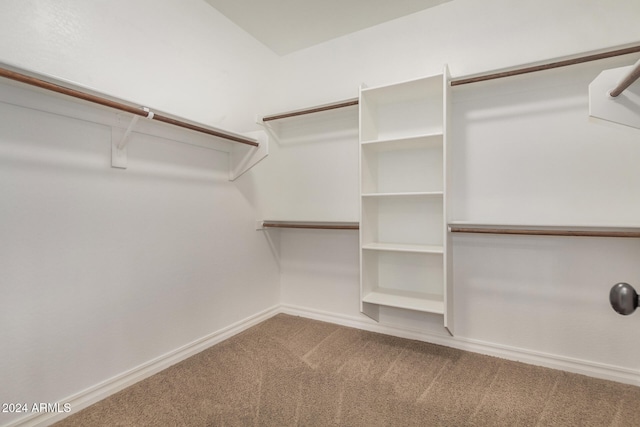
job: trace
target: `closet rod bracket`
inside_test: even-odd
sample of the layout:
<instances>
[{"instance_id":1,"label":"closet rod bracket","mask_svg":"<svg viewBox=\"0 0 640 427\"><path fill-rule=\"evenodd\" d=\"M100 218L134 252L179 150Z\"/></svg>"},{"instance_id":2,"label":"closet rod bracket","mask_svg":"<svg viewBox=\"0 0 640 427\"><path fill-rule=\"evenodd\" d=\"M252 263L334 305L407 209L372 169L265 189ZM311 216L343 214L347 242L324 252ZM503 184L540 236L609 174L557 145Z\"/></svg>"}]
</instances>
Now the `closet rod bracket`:
<instances>
[{"instance_id":1,"label":"closet rod bracket","mask_svg":"<svg viewBox=\"0 0 640 427\"><path fill-rule=\"evenodd\" d=\"M639 129L640 129L640 116L638 112L640 108L640 83L634 83L635 79L640 77L640 59L635 65L604 70L589 84L589 117ZM624 89L624 96L613 96L622 94Z\"/></svg>"},{"instance_id":2,"label":"closet rod bracket","mask_svg":"<svg viewBox=\"0 0 640 427\"><path fill-rule=\"evenodd\" d=\"M127 169L127 153L126 149L132 132L141 116L139 115L133 115L129 124L122 135L120 129L112 128L112 167L116 168ZM152 120L155 114L146 107L141 107L147 114L145 117Z\"/></svg>"}]
</instances>

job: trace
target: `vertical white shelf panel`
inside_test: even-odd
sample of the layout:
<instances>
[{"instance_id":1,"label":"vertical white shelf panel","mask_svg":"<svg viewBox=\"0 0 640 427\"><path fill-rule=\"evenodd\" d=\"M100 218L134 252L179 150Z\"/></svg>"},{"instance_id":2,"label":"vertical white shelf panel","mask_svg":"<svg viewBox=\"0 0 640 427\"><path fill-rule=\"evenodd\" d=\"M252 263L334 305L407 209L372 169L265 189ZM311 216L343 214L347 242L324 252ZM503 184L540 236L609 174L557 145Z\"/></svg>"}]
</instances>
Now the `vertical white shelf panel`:
<instances>
[{"instance_id":1,"label":"vertical white shelf panel","mask_svg":"<svg viewBox=\"0 0 640 427\"><path fill-rule=\"evenodd\" d=\"M447 231L447 124L449 77L446 67L442 74L386 86L360 89L360 169L361 211L360 234L361 256L361 311L377 320L380 306L385 306L444 315L446 327L451 313L450 270L447 263L450 259L449 237Z\"/></svg>"}]
</instances>

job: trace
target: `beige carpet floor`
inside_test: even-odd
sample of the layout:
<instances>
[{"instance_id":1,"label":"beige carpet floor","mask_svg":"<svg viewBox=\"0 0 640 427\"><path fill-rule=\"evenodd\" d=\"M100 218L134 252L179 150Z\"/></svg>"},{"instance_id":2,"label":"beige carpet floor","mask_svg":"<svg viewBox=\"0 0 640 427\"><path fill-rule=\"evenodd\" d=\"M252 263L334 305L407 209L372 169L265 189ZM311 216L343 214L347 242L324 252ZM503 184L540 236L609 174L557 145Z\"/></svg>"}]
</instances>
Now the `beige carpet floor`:
<instances>
[{"instance_id":1,"label":"beige carpet floor","mask_svg":"<svg viewBox=\"0 0 640 427\"><path fill-rule=\"evenodd\" d=\"M424 426L640 426L640 388L457 350L440 346L373 333L293 316L278 315L270 319L58 422L57 426Z\"/></svg>"}]
</instances>

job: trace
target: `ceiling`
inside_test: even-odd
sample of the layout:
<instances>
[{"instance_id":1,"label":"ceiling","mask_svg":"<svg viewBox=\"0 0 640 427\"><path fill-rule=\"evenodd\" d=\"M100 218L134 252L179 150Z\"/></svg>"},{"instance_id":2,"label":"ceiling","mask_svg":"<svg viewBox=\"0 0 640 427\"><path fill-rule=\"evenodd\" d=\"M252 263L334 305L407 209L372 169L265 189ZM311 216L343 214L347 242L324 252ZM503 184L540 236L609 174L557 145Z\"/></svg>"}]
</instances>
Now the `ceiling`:
<instances>
[{"instance_id":1,"label":"ceiling","mask_svg":"<svg viewBox=\"0 0 640 427\"><path fill-rule=\"evenodd\" d=\"M284 55L338 37L429 8L452 0L273 0L204 0L232 21L279 55Z\"/></svg>"}]
</instances>

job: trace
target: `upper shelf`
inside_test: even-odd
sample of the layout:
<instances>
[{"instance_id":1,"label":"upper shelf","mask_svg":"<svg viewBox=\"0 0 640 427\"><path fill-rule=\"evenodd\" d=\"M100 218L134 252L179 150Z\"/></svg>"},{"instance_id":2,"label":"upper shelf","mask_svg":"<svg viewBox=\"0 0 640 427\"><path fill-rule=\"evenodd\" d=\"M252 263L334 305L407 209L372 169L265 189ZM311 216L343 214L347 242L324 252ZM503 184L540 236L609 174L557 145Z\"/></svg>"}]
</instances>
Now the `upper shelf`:
<instances>
[{"instance_id":1,"label":"upper shelf","mask_svg":"<svg viewBox=\"0 0 640 427\"><path fill-rule=\"evenodd\" d=\"M147 134L225 152L230 153L230 179L234 180L263 159L268 155L268 137L262 130L245 135L205 125L179 117L157 112L114 97L109 96L81 86L52 77L35 73L5 64L0 64L0 78L6 79L1 83L2 93L1 101L40 111L56 114L106 125L112 127L112 167L126 168L126 146L132 132ZM138 121L140 117L147 119Z\"/></svg>"},{"instance_id":2,"label":"upper shelf","mask_svg":"<svg viewBox=\"0 0 640 427\"><path fill-rule=\"evenodd\" d=\"M372 105L399 104L410 103L431 97L442 98L443 88L443 77L440 73L432 76L424 77L399 83L373 87L363 87L361 93L365 101Z\"/></svg>"},{"instance_id":3,"label":"upper shelf","mask_svg":"<svg viewBox=\"0 0 640 427\"><path fill-rule=\"evenodd\" d=\"M151 111L147 108L137 107L111 97L102 96L51 82L51 77L46 80L11 69L0 66L0 77L16 81L22 83L82 100L139 116L202 133L236 142L258 147L259 143L256 139L243 136L242 135L219 129L189 122L183 119L173 118Z\"/></svg>"}]
</instances>

